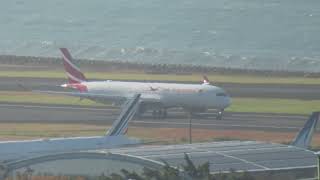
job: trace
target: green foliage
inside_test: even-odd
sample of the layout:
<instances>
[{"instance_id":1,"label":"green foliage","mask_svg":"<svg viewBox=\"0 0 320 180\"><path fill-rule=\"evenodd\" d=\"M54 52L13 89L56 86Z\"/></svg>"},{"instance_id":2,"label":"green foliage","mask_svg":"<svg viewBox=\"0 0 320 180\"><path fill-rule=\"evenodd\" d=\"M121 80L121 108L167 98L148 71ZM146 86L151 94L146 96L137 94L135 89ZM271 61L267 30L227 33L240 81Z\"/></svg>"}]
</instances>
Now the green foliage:
<instances>
[{"instance_id":1,"label":"green foliage","mask_svg":"<svg viewBox=\"0 0 320 180\"><path fill-rule=\"evenodd\" d=\"M228 108L225 110L232 112L245 112L268 113L274 113L297 114L309 114L314 111L316 111L320 109L320 101L318 100L308 100L290 99L270 98L266 99L264 98L232 98L232 105Z\"/></svg>"},{"instance_id":2,"label":"green foliage","mask_svg":"<svg viewBox=\"0 0 320 180\"><path fill-rule=\"evenodd\" d=\"M130 172L124 169L121 170L121 171L124 176L125 179L130 179L139 180L143 180L144 178L139 175L135 172Z\"/></svg>"},{"instance_id":3,"label":"green foliage","mask_svg":"<svg viewBox=\"0 0 320 180\"><path fill-rule=\"evenodd\" d=\"M198 174L197 169L187 154L185 152L184 156L185 162L186 160L186 165L182 165L184 171L187 172L188 175L192 177L197 177Z\"/></svg>"},{"instance_id":4,"label":"green foliage","mask_svg":"<svg viewBox=\"0 0 320 180\"><path fill-rule=\"evenodd\" d=\"M241 173L237 173L234 169L230 169L230 172L228 173L220 174L222 173L212 176L211 180L253 180L255 179L251 174L247 172Z\"/></svg>"},{"instance_id":5,"label":"green foliage","mask_svg":"<svg viewBox=\"0 0 320 180\"><path fill-rule=\"evenodd\" d=\"M248 172L242 173L237 173L233 170L229 173L210 174L210 164L207 162L203 164L196 166L192 161L189 156L185 153L184 160L185 158L185 163L182 167L182 172L176 168L172 167L165 161L162 169L158 170L151 169L145 167L142 174L140 175L134 172L130 172L126 170L121 170L121 174L112 174L104 179L98 179L101 180L111 180L109 179L116 180L130 179L141 180L183 180L187 179L198 180L255 180Z\"/></svg>"},{"instance_id":6,"label":"green foliage","mask_svg":"<svg viewBox=\"0 0 320 180\"><path fill-rule=\"evenodd\" d=\"M148 177L150 179L161 179L161 173L160 171L147 168L144 168L143 171L142 175L145 177Z\"/></svg>"},{"instance_id":7,"label":"green foliage","mask_svg":"<svg viewBox=\"0 0 320 180\"><path fill-rule=\"evenodd\" d=\"M257 177L252 176L249 172L245 172L239 173L232 169L231 168L229 173L210 174L210 166L208 162L196 166L186 153L184 157L186 164L182 165L183 171L180 171L179 169L172 167L166 162L164 162L164 166L159 170L151 169L147 167L143 168L143 173L139 174L133 171L122 169L119 174L117 173L112 173L111 175L107 176L103 174L97 177L74 176L58 175L57 176L46 174L42 175L40 174L31 176L31 180L45 179L52 180L61 180L61 178L68 180L129 180L127 179L136 180L266 180L273 179L277 180L288 179L296 179L294 175L290 173L278 174L273 174L273 172L266 172L261 174ZM18 172L15 176L17 180L22 180L27 178L31 174L21 173Z\"/></svg>"},{"instance_id":8,"label":"green foliage","mask_svg":"<svg viewBox=\"0 0 320 180\"><path fill-rule=\"evenodd\" d=\"M165 161L165 166L163 168L162 176L161 180L163 178L169 180L181 179L180 177L180 173L178 169L172 167L167 163Z\"/></svg>"}]
</instances>

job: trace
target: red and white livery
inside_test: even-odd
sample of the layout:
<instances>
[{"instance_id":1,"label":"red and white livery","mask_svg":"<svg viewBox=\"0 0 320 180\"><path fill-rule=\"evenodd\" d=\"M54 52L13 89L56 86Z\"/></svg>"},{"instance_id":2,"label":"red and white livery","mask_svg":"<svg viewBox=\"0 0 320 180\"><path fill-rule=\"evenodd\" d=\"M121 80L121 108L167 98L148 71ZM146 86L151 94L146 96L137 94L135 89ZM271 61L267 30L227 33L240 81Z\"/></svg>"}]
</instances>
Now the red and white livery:
<instances>
[{"instance_id":1,"label":"red and white livery","mask_svg":"<svg viewBox=\"0 0 320 180\"><path fill-rule=\"evenodd\" d=\"M139 108L139 116L149 109L153 111L153 116L159 118L163 118L167 116L167 109L170 108L180 107L191 113L203 112L209 109L217 109L219 112L216 118L221 119L223 110L231 104L231 99L222 88L211 85L207 77L205 75L202 84L165 83L147 82L134 82L114 81L110 80L104 81L88 81L85 76L75 64L71 55L66 48L59 48L62 53L64 67L68 78L68 83L61 86L76 89L78 92L66 92L61 94L77 96L94 100L102 103L106 102L110 103L110 100L114 104L120 104L129 97L132 97L133 94L141 94L141 102Z\"/></svg>"}]
</instances>

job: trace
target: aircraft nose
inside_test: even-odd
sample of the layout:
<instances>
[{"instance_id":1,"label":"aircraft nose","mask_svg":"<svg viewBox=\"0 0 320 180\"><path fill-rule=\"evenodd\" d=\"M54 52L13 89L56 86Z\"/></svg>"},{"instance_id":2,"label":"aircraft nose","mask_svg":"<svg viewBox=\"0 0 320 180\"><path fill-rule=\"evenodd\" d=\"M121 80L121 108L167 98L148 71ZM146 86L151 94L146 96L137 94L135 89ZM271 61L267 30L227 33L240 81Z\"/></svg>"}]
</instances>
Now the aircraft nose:
<instances>
[{"instance_id":1,"label":"aircraft nose","mask_svg":"<svg viewBox=\"0 0 320 180\"><path fill-rule=\"evenodd\" d=\"M229 107L232 103L231 97L227 96L226 95L224 102L224 104L225 108Z\"/></svg>"}]
</instances>

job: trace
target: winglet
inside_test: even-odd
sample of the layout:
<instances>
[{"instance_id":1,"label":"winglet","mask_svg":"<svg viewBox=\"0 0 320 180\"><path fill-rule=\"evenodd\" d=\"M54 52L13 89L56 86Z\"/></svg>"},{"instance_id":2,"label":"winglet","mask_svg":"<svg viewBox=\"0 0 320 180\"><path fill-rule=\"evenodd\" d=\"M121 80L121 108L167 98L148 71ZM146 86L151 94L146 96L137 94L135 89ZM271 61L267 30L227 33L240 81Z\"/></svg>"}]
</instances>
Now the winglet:
<instances>
[{"instance_id":1,"label":"winglet","mask_svg":"<svg viewBox=\"0 0 320 180\"><path fill-rule=\"evenodd\" d=\"M123 107L119 117L118 118L113 124L112 126L106 134L106 136L115 136L122 135L126 134L128 126L128 122L132 119L138 108L139 104L140 94L136 94L133 98L127 101Z\"/></svg>"},{"instance_id":2,"label":"winglet","mask_svg":"<svg viewBox=\"0 0 320 180\"><path fill-rule=\"evenodd\" d=\"M203 75L203 83L201 84L205 85L209 85L210 83L210 82L206 75Z\"/></svg>"},{"instance_id":3,"label":"winglet","mask_svg":"<svg viewBox=\"0 0 320 180\"><path fill-rule=\"evenodd\" d=\"M318 119L319 119L320 113L320 112L313 112L309 119L305 124L303 128L300 130L295 139L292 143L292 145L298 147L308 149L308 148L310 145L313 135L314 132L316 128Z\"/></svg>"},{"instance_id":4,"label":"winglet","mask_svg":"<svg viewBox=\"0 0 320 180\"><path fill-rule=\"evenodd\" d=\"M65 70L67 74L69 83L80 83L86 81L87 81L85 76L84 75L76 65L74 64L73 59L67 48L60 48L60 50L62 54L63 59L63 63Z\"/></svg>"}]
</instances>

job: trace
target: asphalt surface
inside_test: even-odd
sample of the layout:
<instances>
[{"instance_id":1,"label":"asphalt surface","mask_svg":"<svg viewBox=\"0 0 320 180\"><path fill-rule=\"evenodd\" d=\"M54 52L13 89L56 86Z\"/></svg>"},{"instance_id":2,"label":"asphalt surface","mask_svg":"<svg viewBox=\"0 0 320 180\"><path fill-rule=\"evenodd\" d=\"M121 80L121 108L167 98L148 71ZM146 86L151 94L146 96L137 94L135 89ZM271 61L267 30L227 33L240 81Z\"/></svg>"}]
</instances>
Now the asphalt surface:
<instances>
[{"instance_id":1,"label":"asphalt surface","mask_svg":"<svg viewBox=\"0 0 320 180\"><path fill-rule=\"evenodd\" d=\"M103 174L109 175L113 172L118 172L122 169L126 169L131 171L140 172L143 167L154 168L159 168L159 165L165 162L180 169L187 165L185 158L185 153L191 159L195 166L203 165L205 163L209 163L209 169L211 173L225 172L229 172L231 169L235 171L248 171L255 177L269 177L264 179L299 179L310 180L315 178L317 167L317 157L313 152L297 147L278 144L253 141L226 141L224 142L214 142L171 145L142 145L126 147L119 147L111 149L104 149L76 152L55 153L50 155L31 157L21 161L7 162L5 167L9 168L9 174L16 174L16 172L24 172L28 169L32 169L34 174L71 174L93 176L99 176Z\"/></svg>"},{"instance_id":2,"label":"asphalt surface","mask_svg":"<svg viewBox=\"0 0 320 180\"><path fill-rule=\"evenodd\" d=\"M94 107L64 106L43 105L21 104L0 104L0 122L15 122L66 123L82 123L107 125L111 125L118 116L120 110L108 107ZM215 112L209 112L192 117L192 124L193 128L206 129L214 129L225 130L229 129L246 130L254 130L273 131L282 132L280 131L297 132L302 127L308 118L308 116L299 115L273 114L245 113L236 113L226 112L224 116L223 120L215 120ZM140 117L135 117L129 125L140 127L169 128L189 128L189 119L186 113L179 109L173 109L168 112L168 118L164 119L153 119L151 113L147 113Z\"/></svg>"},{"instance_id":3,"label":"asphalt surface","mask_svg":"<svg viewBox=\"0 0 320 180\"><path fill-rule=\"evenodd\" d=\"M251 141L231 141L227 142L198 143L192 144L178 145L142 147L126 148L101 151L104 152L109 152L132 155L161 162L165 161L171 165L178 167L185 163L184 157L186 152L196 165L204 164L204 163L209 162L210 166L210 171L213 172L230 171L230 169L238 171L240 170L245 171L261 171L287 169L296 169L293 171L299 171L300 168L305 175L309 173L304 172L307 169L311 169L315 170L316 164L316 155L309 151L291 146ZM310 173L308 177L313 177L314 172Z\"/></svg>"},{"instance_id":4,"label":"asphalt surface","mask_svg":"<svg viewBox=\"0 0 320 180\"><path fill-rule=\"evenodd\" d=\"M19 104L0 104L0 122L39 122L70 123L80 122L83 123L110 125L118 116L118 110L106 107L98 107L61 106L45 105ZM193 128L214 129L247 129L273 131L297 131L301 128L308 117L299 115L273 114L245 113L232 113L226 112L222 121L216 120L214 113L208 113L199 115L192 118ZM314 99L320 99L320 85L305 85L267 84L238 84L226 83L217 85L223 87L233 97L285 98L303 99L307 100ZM0 91L25 91L26 89L49 90L54 90L59 91L63 90L59 85L65 83L65 79L29 78L6 78L2 77L0 80ZM168 119L153 119L150 113L146 113L143 117L134 119L131 124L135 126L148 127L176 127L183 128L188 127L189 123L188 116L180 109L170 110Z\"/></svg>"},{"instance_id":5,"label":"asphalt surface","mask_svg":"<svg viewBox=\"0 0 320 180\"><path fill-rule=\"evenodd\" d=\"M233 97L248 97L269 98L302 99L307 100L311 100L320 99L320 85L303 85L281 84L247 84L225 83L212 83L223 88ZM18 78L0 77L0 91L21 91L25 90L24 88L35 90L52 90L59 91L63 90L59 85L66 83L66 79L59 79L37 78ZM188 83L187 81L182 83ZM24 87L22 89L21 85Z\"/></svg>"}]
</instances>

